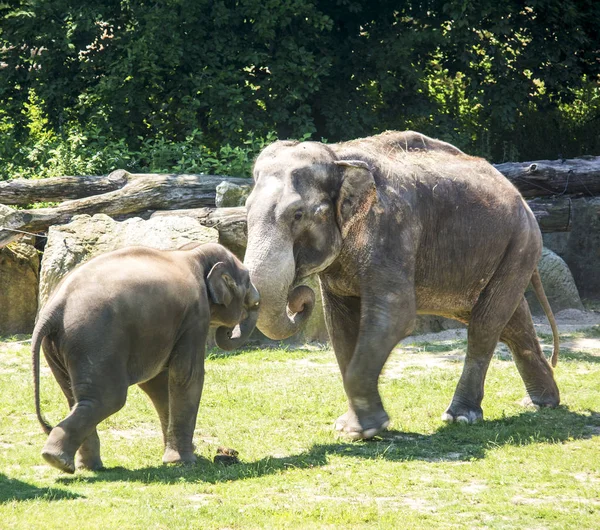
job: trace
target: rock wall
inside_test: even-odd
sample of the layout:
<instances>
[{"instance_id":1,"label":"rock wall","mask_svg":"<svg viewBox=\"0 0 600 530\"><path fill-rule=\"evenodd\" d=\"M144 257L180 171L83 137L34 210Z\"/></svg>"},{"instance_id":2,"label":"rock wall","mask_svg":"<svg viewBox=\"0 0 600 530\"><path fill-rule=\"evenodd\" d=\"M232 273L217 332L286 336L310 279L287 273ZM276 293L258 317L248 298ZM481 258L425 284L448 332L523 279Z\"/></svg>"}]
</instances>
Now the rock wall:
<instances>
[{"instance_id":1,"label":"rock wall","mask_svg":"<svg viewBox=\"0 0 600 530\"><path fill-rule=\"evenodd\" d=\"M576 285L582 298L600 300L600 196L591 198L578 198L571 201L571 210L572 214L571 225L571 230L567 232L543 234L544 244L560 256L567 264L573 276Z\"/></svg>"}]
</instances>

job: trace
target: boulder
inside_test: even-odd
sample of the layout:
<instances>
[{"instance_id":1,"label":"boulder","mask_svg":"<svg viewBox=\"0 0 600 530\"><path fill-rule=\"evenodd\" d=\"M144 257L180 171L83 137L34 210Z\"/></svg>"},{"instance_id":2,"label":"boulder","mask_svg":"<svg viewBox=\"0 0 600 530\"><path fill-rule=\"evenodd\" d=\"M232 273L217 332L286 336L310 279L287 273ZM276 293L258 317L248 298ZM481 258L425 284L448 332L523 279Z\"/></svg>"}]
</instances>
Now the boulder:
<instances>
[{"instance_id":1,"label":"boulder","mask_svg":"<svg viewBox=\"0 0 600 530\"><path fill-rule=\"evenodd\" d=\"M22 240L18 242L13 242L0 250L0 335L25 334L31 333L33 329L37 310L37 306L39 271L39 254L33 245Z\"/></svg>"},{"instance_id":2,"label":"boulder","mask_svg":"<svg viewBox=\"0 0 600 530\"><path fill-rule=\"evenodd\" d=\"M572 309L583 310L583 305L580 298L579 293L572 275L570 269L562 258L548 248L544 248L538 266L543 286L551 307L555 314L566 309ZM536 315L542 315L543 311L530 285L525 293L532 313Z\"/></svg>"},{"instance_id":3,"label":"boulder","mask_svg":"<svg viewBox=\"0 0 600 530\"><path fill-rule=\"evenodd\" d=\"M174 249L191 242L218 242L218 233L215 229L204 227L196 219L179 216L175 217L164 216L147 220L134 218L119 222L104 214L97 214L93 216L85 215L76 216L69 224L52 226L49 231L40 273L39 306L41 308L61 279L75 267L97 255L128 246L139 245L165 250Z\"/></svg>"},{"instance_id":4,"label":"boulder","mask_svg":"<svg viewBox=\"0 0 600 530\"><path fill-rule=\"evenodd\" d=\"M216 188L215 204L217 208L228 207L235 207L244 206L247 198L251 190L251 185L240 185L227 181L222 181Z\"/></svg>"}]
</instances>

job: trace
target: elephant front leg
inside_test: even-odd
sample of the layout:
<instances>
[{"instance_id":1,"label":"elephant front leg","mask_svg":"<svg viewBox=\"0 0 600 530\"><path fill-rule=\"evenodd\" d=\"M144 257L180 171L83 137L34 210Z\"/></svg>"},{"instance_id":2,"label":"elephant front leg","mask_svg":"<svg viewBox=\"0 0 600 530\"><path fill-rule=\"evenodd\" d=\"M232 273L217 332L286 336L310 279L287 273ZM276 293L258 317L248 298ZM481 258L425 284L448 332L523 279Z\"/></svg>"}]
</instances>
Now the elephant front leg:
<instances>
[{"instance_id":1,"label":"elephant front leg","mask_svg":"<svg viewBox=\"0 0 600 530\"><path fill-rule=\"evenodd\" d=\"M97 471L103 470L104 468L100 453L100 440L96 429L94 429L92 433L83 441L76 454L75 463L75 467L78 469Z\"/></svg>"},{"instance_id":2,"label":"elephant front leg","mask_svg":"<svg viewBox=\"0 0 600 530\"><path fill-rule=\"evenodd\" d=\"M325 320L329 335L343 379L351 359L357 344L360 322L360 299L353 297L340 297L324 291L323 298ZM349 403L349 410L336 420L335 427L336 431L344 432L348 429L352 432L357 432L361 429L358 419ZM387 418L383 423L390 422ZM382 407L381 411L385 414Z\"/></svg>"},{"instance_id":3,"label":"elephant front leg","mask_svg":"<svg viewBox=\"0 0 600 530\"><path fill-rule=\"evenodd\" d=\"M169 414L163 463L170 464L175 463L192 464L196 462L195 448L193 444L193 437L204 381L204 351L199 354L202 358L191 368L191 372L182 370L173 362L169 370Z\"/></svg>"},{"instance_id":4,"label":"elephant front leg","mask_svg":"<svg viewBox=\"0 0 600 530\"><path fill-rule=\"evenodd\" d=\"M166 448L169 421L169 374L166 369L152 379L138 385L148 395L152 402L159 417L163 438L163 443Z\"/></svg>"},{"instance_id":5,"label":"elephant front leg","mask_svg":"<svg viewBox=\"0 0 600 530\"><path fill-rule=\"evenodd\" d=\"M394 296L382 295L371 306L363 299L361 315L361 301L357 298L338 299L332 296L325 297L327 322L330 335L343 378L344 388L348 398L348 411L337 420L335 425L336 429L351 439L369 439L388 427L390 422L389 417L384 408L378 389L379 376L388 357L396 343L409 333L415 321L414 305L405 300L403 311L397 311L402 306Z\"/></svg>"}]
</instances>

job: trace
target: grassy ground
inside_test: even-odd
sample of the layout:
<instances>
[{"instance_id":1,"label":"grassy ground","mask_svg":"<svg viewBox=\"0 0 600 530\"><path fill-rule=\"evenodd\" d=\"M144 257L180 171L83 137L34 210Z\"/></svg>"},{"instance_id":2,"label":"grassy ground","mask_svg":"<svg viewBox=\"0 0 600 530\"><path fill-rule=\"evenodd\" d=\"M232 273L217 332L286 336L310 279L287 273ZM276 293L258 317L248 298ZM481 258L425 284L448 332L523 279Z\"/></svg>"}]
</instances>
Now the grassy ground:
<instances>
[{"instance_id":1,"label":"grassy ground","mask_svg":"<svg viewBox=\"0 0 600 530\"><path fill-rule=\"evenodd\" d=\"M442 424L439 417L450 400L461 369L465 343L462 339L407 345L392 355L381 380L381 393L394 424L389 432L372 442L348 443L333 436L332 421L345 410L345 398L332 351L312 349L251 350L236 355L211 357L207 362L207 378L196 431L199 461L194 467L166 467L161 464L162 449L157 417L142 391L132 387L126 407L99 427L106 472L65 475L45 464L39 453L46 439L35 419L28 343L0 342L0 528L117 528L121 529L234 528L599 528L600 517L600 327L585 332L562 334L565 345L556 373L563 400L561 408L536 412L519 407L524 388L512 361L501 351L495 356L487 380L483 423L472 426ZM53 424L67 414L66 403L47 368L43 368L42 408ZM211 462L220 444L239 450L241 463L228 467Z\"/></svg>"}]
</instances>

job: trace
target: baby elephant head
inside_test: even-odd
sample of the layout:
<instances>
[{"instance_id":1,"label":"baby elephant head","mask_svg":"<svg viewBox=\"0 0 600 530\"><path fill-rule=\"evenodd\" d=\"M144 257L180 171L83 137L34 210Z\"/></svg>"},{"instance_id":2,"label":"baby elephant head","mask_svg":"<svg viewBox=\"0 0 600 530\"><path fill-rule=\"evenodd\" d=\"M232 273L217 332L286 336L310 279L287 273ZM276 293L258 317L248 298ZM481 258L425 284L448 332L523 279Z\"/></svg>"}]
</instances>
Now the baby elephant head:
<instances>
[{"instance_id":1,"label":"baby elephant head","mask_svg":"<svg viewBox=\"0 0 600 530\"><path fill-rule=\"evenodd\" d=\"M232 254L223 248L223 255L218 257L218 261L211 267L206 277L206 282L208 293L211 303L211 324L219 326L216 331L215 339L217 344L221 349L228 350L236 349L244 343L255 328L258 316L260 296L257 290L250 280L249 272L243 264Z\"/></svg>"}]
</instances>

